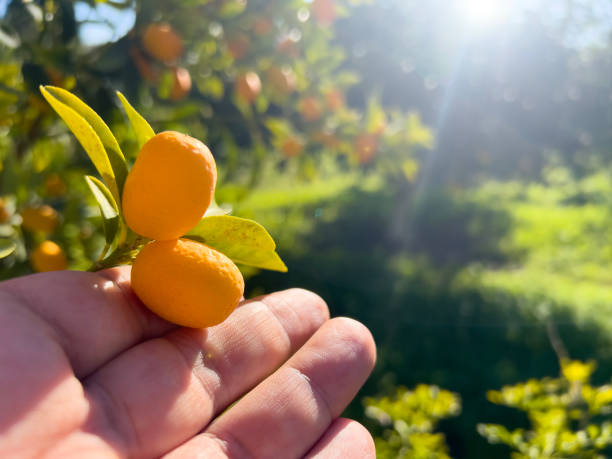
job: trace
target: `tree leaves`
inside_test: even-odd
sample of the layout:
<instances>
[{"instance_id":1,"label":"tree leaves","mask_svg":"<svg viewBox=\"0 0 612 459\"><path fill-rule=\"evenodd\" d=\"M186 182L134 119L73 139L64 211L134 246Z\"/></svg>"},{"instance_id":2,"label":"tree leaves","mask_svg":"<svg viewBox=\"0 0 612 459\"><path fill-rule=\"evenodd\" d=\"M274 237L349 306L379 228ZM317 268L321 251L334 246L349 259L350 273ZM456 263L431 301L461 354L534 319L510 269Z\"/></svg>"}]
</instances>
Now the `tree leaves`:
<instances>
[{"instance_id":1,"label":"tree leaves","mask_svg":"<svg viewBox=\"0 0 612 459\"><path fill-rule=\"evenodd\" d=\"M255 221L227 215L225 216L214 216L204 217L185 237L204 243L223 253L237 263L275 271L286 272L287 268L276 252L276 244L265 228Z\"/></svg>"},{"instance_id":2,"label":"tree leaves","mask_svg":"<svg viewBox=\"0 0 612 459\"><path fill-rule=\"evenodd\" d=\"M106 186L99 180L92 176L85 176L86 181L99 206L102 215L104 232L107 244L112 244L116 236L120 221L119 216L119 209L110 192Z\"/></svg>"},{"instance_id":3,"label":"tree leaves","mask_svg":"<svg viewBox=\"0 0 612 459\"><path fill-rule=\"evenodd\" d=\"M41 86L40 90L44 97L66 123L83 147L103 179L103 182L92 176L85 176L86 181L100 208L107 247L113 244L120 229L124 224L121 218L121 194L128 172L127 163L116 139L109 128L96 112L78 98L66 90L50 86ZM185 236L194 240L202 242L222 252L237 263L267 269L284 272L288 270L276 252L275 242L265 229L255 221L224 215L230 211L214 204L198 224ZM119 98L137 137L140 147L156 134L148 123L129 103L121 93L117 92ZM0 259L5 251L9 254L15 249L7 245L5 249L0 242Z\"/></svg>"},{"instance_id":4,"label":"tree leaves","mask_svg":"<svg viewBox=\"0 0 612 459\"><path fill-rule=\"evenodd\" d=\"M86 120L95 131L105 148L114 173L117 184L119 190L122 190L128 171L127 165L124 156L116 139L107 125L97 113L77 97L71 93L61 88L50 86L45 86L44 89L59 101L73 109Z\"/></svg>"},{"instance_id":5,"label":"tree leaves","mask_svg":"<svg viewBox=\"0 0 612 459\"><path fill-rule=\"evenodd\" d=\"M116 93L120 100L132 127L134 129L137 139L139 149L151 138L156 134L148 123L132 106L121 92L117 91Z\"/></svg>"},{"instance_id":6,"label":"tree leaves","mask_svg":"<svg viewBox=\"0 0 612 459\"><path fill-rule=\"evenodd\" d=\"M120 202L120 194L116 180L115 173L103 144L95 130L84 117L80 115L77 111L56 98L44 87L40 86L40 90L43 96L66 123L70 129L80 142L107 186L116 202Z\"/></svg>"},{"instance_id":7,"label":"tree leaves","mask_svg":"<svg viewBox=\"0 0 612 459\"><path fill-rule=\"evenodd\" d=\"M0 259L6 258L6 257L10 255L14 252L16 248L16 244L13 242L7 239L0 239Z\"/></svg>"}]
</instances>

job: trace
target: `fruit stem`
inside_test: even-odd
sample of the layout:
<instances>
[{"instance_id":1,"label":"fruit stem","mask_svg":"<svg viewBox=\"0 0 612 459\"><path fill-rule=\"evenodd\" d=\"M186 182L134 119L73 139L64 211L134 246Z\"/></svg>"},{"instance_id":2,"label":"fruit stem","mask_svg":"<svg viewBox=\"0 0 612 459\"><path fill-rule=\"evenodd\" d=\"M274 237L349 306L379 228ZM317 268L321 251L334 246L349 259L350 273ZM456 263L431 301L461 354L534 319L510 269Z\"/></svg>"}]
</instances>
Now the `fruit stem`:
<instances>
[{"instance_id":1,"label":"fruit stem","mask_svg":"<svg viewBox=\"0 0 612 459\"><path fill-rule=\"evenodd\" d=\"M142 246L148 242L147 238L142 237L131 231L129 231L125 241L117 246L105 259L96 262L87 270L91 272L102 270L124 264L131 264Z\"/></svg>"}]
</instances>

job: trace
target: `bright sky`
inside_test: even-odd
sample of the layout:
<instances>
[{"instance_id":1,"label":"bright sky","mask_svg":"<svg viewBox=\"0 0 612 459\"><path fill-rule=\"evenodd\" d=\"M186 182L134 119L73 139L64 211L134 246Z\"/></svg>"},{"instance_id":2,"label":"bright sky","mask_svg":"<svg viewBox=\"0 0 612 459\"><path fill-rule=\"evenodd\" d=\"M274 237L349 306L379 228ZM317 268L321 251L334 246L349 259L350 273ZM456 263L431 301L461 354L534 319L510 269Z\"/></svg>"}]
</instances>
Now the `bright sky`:
<instances>
[{"instance_id":1,"label":"bright sky","mask_svg":"<svg viewBox=\"0 0 612 459\"><path fill-rule=\"evenodd\" d=\"M548 17L552 20L565 17L567 2L556 0L451 0L459 16L459 20L467 27L475 32L495 30L510 22L517 20L526 12L532 12L540 15L545 22ZM103 3L99 3L95 9L82 2L75 2L75 11L78 21L92 21L83 24L80 30L80 37L86 45L95 45L117 40L131 29L134 23L135 15L132 10L117 10ZM580 27L580 21L588 22L587 12L579 6L573 12L579 21L579 25L574 32L574 36L568 44L576 46L582 46L604 41L612 28L612 0L586 0L582 2L591 10L590 14L597 18L602 24L599 28L593 27ZM9 0L0 0L0 17L4 16ZM113 27L108 26L113 23Z\"/></svg>"},{"instance_id":2,"label":"bright sky","mask_svg":"<svg viewBox=\"0 0 612 459\"><path fill-rule=\"evenodd\" d=\"M83 43L87 45L93 46L116 40L120 38L128 32L133 27L135 20L135 13L132 9L118 10L103 3L97 3L95 10L85 3L77 2L75 5L75 14L77 22L86 21L91 21L82 25L79 31L79 35ZM109 27L110 23L114 27Z\"/></svg>"}]
</instances>

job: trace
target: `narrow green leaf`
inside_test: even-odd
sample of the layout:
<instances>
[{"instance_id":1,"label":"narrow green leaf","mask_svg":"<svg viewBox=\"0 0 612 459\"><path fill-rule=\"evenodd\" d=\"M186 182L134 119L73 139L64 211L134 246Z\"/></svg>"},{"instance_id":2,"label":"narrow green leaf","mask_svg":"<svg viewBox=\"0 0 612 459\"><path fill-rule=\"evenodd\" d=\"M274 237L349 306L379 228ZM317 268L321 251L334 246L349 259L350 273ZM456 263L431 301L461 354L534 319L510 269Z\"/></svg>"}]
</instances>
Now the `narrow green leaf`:
<instances>
[{"instance_id":1,"label":"narrow green leaf","mask_svg":"<svg viewBox=\"0 0 612 459\"><path fill-rule=\"evenodd\" d=\"M110 129L98 114L80 99L71 93L61 88L50 86L45 86L45 89L53 96L61 102L73 109L87 121L97 134L105 148L115 175L116 182L120 192L122 191L124 183L128 173L128 168L125 158L117 141Z\"/></svg>"},{"instance_id":2,"label":"narrow green leaf","mask_svg":"<svg viewBox=\"0 0 612 459\"><path fill-rule=\"evenodd\" d=\"M237 263L275 271L287 272L287 268L275 250L276 244L265 228L255 221L232 216L212 216L204 217L185 237L202 242L223 253Z\"/></svg>"},{"instance_id":3,"label":"narrow green leaf","mask_svg":"<svg viewBox=\"0 0 612 459\"><path fill-rule=\"evenodd\" d=\"M116 235L119 227L119 216L118 205L107 187L99 180L92 176L85 176L86 181L99 206L102 215L104 232L107 243L110 244L114 241Z\"/></svg>"},{"instance_id":4,"label":"narrow green leaf","mask_svg":"<svg viewBox=\"0 0 612 459\"><path fill-rule=\"evenodd\" d=\"M132 106L121 92L117 91L117 94L122 104L138 140L139 149L151 138L155 135L155 133L144 117L137 112Z\"/></svg>"},{"instance_id":5,"label":"narrow green leaf","mask_svg":"<svg viewBox=\"0 0 612 459\"><path fill-rule=\"evenodd\" d=\"M78 113L73 109L57 99L48 92L42 85L40 89L43 96L66 123L83 147L106 184L116 202L120 202L119 193L112 166L103 144L99 137L89 123Z\"/></svg>"},{"instance_id":6,"label":"narrow green leaf","mask_svg":"<svg viewBox=\"0 0 612 459\"><path fill-rule=\"evenodd\" d=\"M14 252L16 248L16 244L13 242L9 240L5 239L0 239L0 259L6 258L8 256Z\"/></svg>"}]
</instances>

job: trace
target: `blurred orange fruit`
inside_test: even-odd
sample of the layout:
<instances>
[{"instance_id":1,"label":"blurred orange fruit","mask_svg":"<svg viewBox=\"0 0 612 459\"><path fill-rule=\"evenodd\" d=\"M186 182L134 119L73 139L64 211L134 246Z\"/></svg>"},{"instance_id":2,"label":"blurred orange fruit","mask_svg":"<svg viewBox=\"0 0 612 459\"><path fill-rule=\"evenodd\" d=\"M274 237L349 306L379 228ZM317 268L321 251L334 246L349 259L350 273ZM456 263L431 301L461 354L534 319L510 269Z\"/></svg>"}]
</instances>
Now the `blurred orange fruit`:
<instances>
[{"instance_id":1,"label":"blurred orange fruit","mask_svg":"<svg viewBox=\"0 0 612 459\"><path fill-rule=\"evenodd\" d=\"M63 85L64 77L62 73L58 70L54 68L48 67L49 68L45 68L45 72L49 78L50 81L53 86L57 86L60 87Z\"/></svg>"},{"instance_id":2,"label":"blurred orange fruit","mask_svg":"<svg viewBox=\"0 0 612 459\"><path fill-rule=\"evenodd\" d=\"M259 17L253 24L253 30L256 36L266 36L273 30L274 24L271 19L263 17Z\"/></svg>"},{"instance_id":3,"label":"blurred orange fruit","mask_svg":"<svg viewBox=\"0 0 612 459\"><path fill-rule=\"evenodd\" d=\"M314 139L325 147L333 150L339 148L340 142L336 135L332 132L326 131L321 131L316 133Z\"/></svg>"},{"instance_id":4,"label":"blurred orange fruit","mask_svg":"<svg viewBox=\"0 0 612 459\"><path fill-rule=\"evenodd\" d=\"M227 46L229 51L233 58L237 60L243 58L247 53L250 47L250 41L249 37L245 34L237 34L228 41Z\"/></svg>"},{"instance_id":5,"label":"blurred orange fruit","mask_svg":"<svg viewBox=\"0 0 612 459\"><path fill-rule=\"evenodd\" d=\"M274 89L282 95L287 95L292 93L296 90L297 84L297 80L294 72L289 68L281 68L277 66L272 66L267 73L267 78Z\"/></svg>"},{"instance_id":6,"label":"blurred orange fruit","mask_svg":"<svg viewBox=\"0 0 612 459\"><path fill-rule=\"evenodd\" d=\"M198 223L213 199L217 176L215 160L206 145L194 138L177 132L167 131L156 135L143 146L126 180L123 192L122 205L126 223L136 233L151 239L166 240L175 239L183 235Z\"/></svg>"},{"instance_id":7,"label":"blurred orange fruit","mask_svg":"<svg viewBox=\"0 0 612 459\"><path fill-rule=\"evenodd\" d=\"M304 145L302 141L296 137L292 136L284 140L281 145L281 151L283 155L288 158L299 156L303 152Z\"/></svg>"},{"instance_id":8,"label":"blurred orange fruit","mask_svg":"<svg viewBox=\"0 0 612 459\"><path fill-rule=\"evenodd\" d=\"M172 68L173 84L170 94L170 98L176 101L184 98L190 91L192 86L192 82L191 77L189 72L186 68L180 67Z\"/></svg>"},{"instance_id":9,"label":"blurred orange fruit","mask_svg":"<svg viewBox=\"0 0 612 459\"><path fill-rule=\"evenodd\" d=\"M154 83L158 80L159 76L159 72L155 68L150 60L143 56L142 52L135 46L131 47L129 52L133 62L137 69L142 79L143 79L149 83Z\"/></svg>"},{"instance_id":10,"label":"blurred orange fruit","mask_svg":"<svg viewBox=\"0 0 612 459\"><path fill-rule=\"evenodd\" d=\"M344 95L341 91L337 90L329 90L325 95L325 99L326 103L330 110L337 111L343 107L345 102Z\"/></svg>"},{"instance_id":11,"label":"blurred orange fruit","mask_svg":"<svg viewBox=\"0 0 612 459\"><path fill-rule=\"evenodd\" d=\"M313 0L312 5L312 14L314 18L317 23L323 26L330 26L335 21L337 16L336 12L336 8L333 0Z\"/></svg>"},{"instance_id":12,"label":"blurred orange fruit","mask_svg":"<svg viewBox=\"0 0 612 459\"><path fill-rule=\"evenodd\" d=\"M0 223L4 223L8 221L10 217L10 213L6 201L2 198L0 198Z\"/></svg>"},{"instance_id":13,"label":"blurred orange fruit","mask_svg":"<svg viewBox=\"0 0 612 459\"><path fill-rule=\"evenodd\" d=\"M159 60L166 63L172 63L179 59L183 54L184 50L183 40L172 27L172 26L166 23L151 24L146 28L142 38L143 45L145 49L150 55Z\"/></svg>"},{"instance_id":14,"label":"blurred orange fruit","mask_svg":"<svg viewBox=\"0 0 612 459\"><path fill-rule=\"evenodd\" d=\"M244 101L249 102L253 102L261 92L261 82L259 77L256 73L251 71L239 76L236 82L236 86L235 88L237 96Z\"/></svg>"},{"instance_id":15,"label":"blurred orange fruit","mask_svg":"<svg viewBox=\"0 0 612 459\"><path fill-rule=\"evenodd\" d=\"M22 222L22 226L29 231L36 232L38 231L46 233L52 233L57 228L59 221L58 215L55 209L48 205L39 205L41 206L28 207L21 211Z\"/></svg>"},{"instance_id":16,"label":"blurred orange fruit","mask_svg":"<svg viewBox=\"0 0 612 459\"><path fill-rule=\"evenodd\" d=\"M321 104L316 98L312 97L307 97L301 100L299 109L302 116L305 120L310 122L318 120L321 116L322 112Z\"/></svg>"},{"instance_id":17,"label":"blurred orange fruit","mask_svg":"<svg viewBox=\"0 0 612 459\"><path fill-rule=\"evenodd\" d=\"M67 269L67 262L66 257L61 247L53 241L44 241L32 251L30 259L33 269L38 272L58 271Z\"/></svg>"},{"instance_id":18,"label":"blurred orange fruit","mask_svg":"<svg viewBox=\"0 0 612 459\"><path fill-rule=\"evenodd\" d=\"M378 148L378 136L371 134L361 134L356 137L354 145L355 150L358 160L360 164L364 164L370 162L376 153Z\"/></svg>"},{"instance_id":19,"label":"blurred orange fruit","mask_svg":"<svg viewBox=\"0 0 612 459\"><path fill-rule=\"evenodd\" d=\"M238 268L228 257L204 244L186 239L176 239L167 241L153 241L146 245L137 256L133 264L131 274L131 284L134 291L145 305L155 313L168 321L182 326L196 328L209 327L220 323L227 318L240 302L244 291L244 280Z\"/></svg>"},{"instance_id":20,"label":"blurred orange fruit","mask_svg":"<svg viewBox=\"0 0 612 459\"><path fill-rule=\"evenodd\" d=\"M278 51L291 57L297 58L300 53L299 48L297 45L298 42L290 37L286 37L279 42L277 46Z\"/></svg>"},{"instance_id":21,"label":"blurred orange fruit","mask_svg":"<svg viewBox=\"0 0 612 459\"><path fill-rule=\"evenodd\" d=\"M46 178L44 184L45 193L51 197L56 197L64 195L66 192L67 188L65 183L57 173L50 173Z\"/></svg>"}]
</instances>

